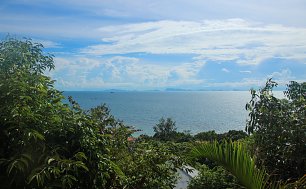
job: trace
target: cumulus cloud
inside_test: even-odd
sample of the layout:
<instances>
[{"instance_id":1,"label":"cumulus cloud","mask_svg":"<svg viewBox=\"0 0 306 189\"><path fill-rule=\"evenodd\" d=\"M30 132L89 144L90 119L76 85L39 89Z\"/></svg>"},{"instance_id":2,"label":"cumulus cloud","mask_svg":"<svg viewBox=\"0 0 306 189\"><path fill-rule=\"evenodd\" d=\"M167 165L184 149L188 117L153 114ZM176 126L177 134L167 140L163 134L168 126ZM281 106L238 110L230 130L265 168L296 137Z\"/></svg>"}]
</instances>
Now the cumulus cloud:
<instances>
[{"instance_id":1,"label":"cumulus cloud","mask_svg":"<svg viewBox=\"0 0 306 189\"><path fill-rule=\"evenodd\" d=\"M306 56L305 52L306 48L306 28L287 27L280 25L266 25L248 21L241 19L228 19L226 20L183 21L171 21L167 20L152 22L108 26L100 28L101 35L106 36L101 40L109 43L89 46L81 50L82 53L94 55L119 54L142 52L156 54L180 54L184 53L195 54L195 59L200 60L226 61L233 60L240 64L258 64L269 58L277 57L290 59L290 58L306 60Z\"/></svg>"},{"instance_id":2,"label":"cumulus cloud","mask_svg":"<svg viewBox=\"0 0 306 189\"><path fill-rule=\"evenodd\" d=\"M195 62L183 63L173 66L163 65L159 65L143 62L138 58L118 56L107 58L89 58L85 57L65 58L56 58L55 60L56 70L47 74L57 80L58 85L62 88L69 89L79 88L88 89L92 88L101 89L109 88L138 89L163 88L170 86L185 85L193 85L202 83L204 81L196 78L199 71L205 64L204 62Z\"/></svg>"},{"instance_id":3,"label":"cumulus cloud","mask_svg":"<svg viewBox=\"0 0 306 189\"><path fill-rule=\"evenodd\" d=\"M57 80L57 85L60 89L69 90L97 90L113 88L133 90L152 89L162 89L170 87L190 89L201 89L205 88L222 89L248 89L255 87L261 86L266 82L267 78L272 78L281 85L286 84L291 80L302 81L306 76L296 75L291 69L301 64L296 62L294 66L290 68L276 68L275 71L269 71L261 73L262 69L254 70L236 70L240 67L232 67L227 63L221 64L209 63L198 61L177 63L172 65L166 64L159 64L148 62L144 59L124 56L115 56L107 58L92 58L75 56L77 57L63 57L55 58L56 70L48 73L53 79ZM207 69L216 69L215 74L207 74L207 72L202 72ZM221 71L225 73L231 72L231 74L220 74ZM231 79L234 75L235 79ZM228 67L221 67L226 65Z\"/></svg>"}]
</instances>

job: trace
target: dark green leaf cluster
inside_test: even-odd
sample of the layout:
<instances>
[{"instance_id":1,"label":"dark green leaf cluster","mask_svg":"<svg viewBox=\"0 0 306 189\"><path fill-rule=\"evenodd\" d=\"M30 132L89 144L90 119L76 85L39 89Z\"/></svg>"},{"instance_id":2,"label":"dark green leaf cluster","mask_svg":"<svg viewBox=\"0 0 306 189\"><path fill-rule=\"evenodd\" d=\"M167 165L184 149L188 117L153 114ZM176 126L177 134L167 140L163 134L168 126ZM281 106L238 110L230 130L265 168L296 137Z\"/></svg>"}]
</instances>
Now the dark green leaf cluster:
<instances>
[{"instance_id":1,"label":"dark green leaf cluster","mask_svg":"<svg viewBox=\"0 0 306 189\"><path fill-rule=\"evenodd\" d=\"M218 134L213 130L211 131L202 132L198 133L194 136L195 140L206 141L213 141L218 139Z\"/></svg>"},{"instance_id":2,"label":"dark green leaf cluster","mask_svg":"<svg viewBox=\"0 0 306 189\"><path fill-rule=\"evenodd\" d=\"M130 145L130 151L133 151L133 153L121 153L130 161L125 161L119 160L118 163L125 173L130 176L126 180L126 184L127 188L146 188L150 189L161 188L173 188L175 183L177 179L176 174L176 168L182 165L179 158L175 155L169 150L169 146L159 142L154 142L153 141L146 143L133 143L133 145Z\"/></svg>"},{"instance_id":3,"label":"dark green leaf cluster","mask_svg":"<svg viewBox=\"0 0 306 189\"><path fill-rule=\"evenodd\" d=\"M191 180L188 186L188 189L202 189L206 188L213 189L224 189L228 188L237 189L244 188L239 185L239 183L235 177L228 172L222 167L221 166L217 166L212 169L208 168L206 165L202 165L199 169L200 173L199 175Z\"/></svg>"},{"instance_id":4,"label":"dark green leaf cluster","mask_svg":"<svg viewBox=\"0 0 306 189\"><path fill-rule=\"evenodd\" d=\"M258 92L254 90L251 91L252 97L251 101L246 105L246 109L249 110L249 120L247 124L246 130L254 135L254 154L257 158L258 164L264 165L270 174L276 175L285 180L291 178L295 179L305 175L306 165L306 83L291 82L284 93L287 98L285 99L279 99L273 96L272 89L278 85L271 79L267 81L266 86L259 90Z\"/></svg>"},{"instance_id":5,"label":"dark green leaf cluster","mask_svg":"<svg viewBox=\"0 0 306 189\"><path fill-rule=\"evenodd\" d=\"M155 133L153 137L158 139L162 141L172 140L171 139L175 134L177 129L175 125L175 120L174 122L171 118L163 119L165 118L161 118L156 126L153 127Z\"/></svg>"},{"instance_id":6,"label":"dark green leaf cluster","mask_svg":"<svg viewBox=\"0 0 306 189\"><path fill-rule=\"evenodd\" d=\"M216 140L220 141L225 140L230 141L235 141L246 138L248 135L244 131L230 130L228 132L220 134L218 134L213 130L211 131L201 132L196 134L194 137L195 140L200 141L212 141Z\"/></svg>"}]
</instances>

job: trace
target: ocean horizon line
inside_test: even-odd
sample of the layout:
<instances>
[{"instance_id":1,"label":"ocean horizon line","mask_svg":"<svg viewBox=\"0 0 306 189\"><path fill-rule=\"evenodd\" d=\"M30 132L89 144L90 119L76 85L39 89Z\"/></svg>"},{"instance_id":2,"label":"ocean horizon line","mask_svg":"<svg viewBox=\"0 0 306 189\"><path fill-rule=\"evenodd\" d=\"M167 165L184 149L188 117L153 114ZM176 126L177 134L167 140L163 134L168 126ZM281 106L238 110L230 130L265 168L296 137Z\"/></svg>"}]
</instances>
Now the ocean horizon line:
<instances>
[{"instance_id":1,"label":"ocean horizon line","mask_svg":"<svg viewBox=\"0 0 306 189\"><path fill-rule=\"evenodd\" d=\"M254 88L250 88L252 89L235 89L231 90L223 89L219 89L213 90L215 89L207 90L196 89L194 90L183 89L169 90L165 89L165 90L137 90L119 89L114 89L96 90L92 90L88 89L84 90L61 90L59 91L66 92L236 92L234 91L241 92L248 92ZM280 91L284 91L284 89L282 88L280 89L275 89L273 90L278 92ZM255 88L255 90L258 90L260 88Z\"/></svg>"}]
</instances>

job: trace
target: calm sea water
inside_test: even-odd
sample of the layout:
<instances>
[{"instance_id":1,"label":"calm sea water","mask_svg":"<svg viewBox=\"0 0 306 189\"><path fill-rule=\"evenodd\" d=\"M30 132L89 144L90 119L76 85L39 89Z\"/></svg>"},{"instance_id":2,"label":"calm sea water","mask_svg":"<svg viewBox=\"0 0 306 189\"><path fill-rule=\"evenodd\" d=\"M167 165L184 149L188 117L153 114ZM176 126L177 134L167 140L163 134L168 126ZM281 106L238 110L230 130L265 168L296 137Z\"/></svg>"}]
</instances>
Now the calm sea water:
<instances>
[{"instance_id":1,"label":"calm sea water","mask_svg":"<svg viewBox=\"0 0 306 189\"><path fill-rule=\"evenodd\" d=\"M226 132L229 130L244 130L248 113L245 109L245 104L250 100L251 96L249 92L245 91L216 91L194 92L116 92L112 93L108 92L93 92L83 91L81 92L65 92L64 96L72 96L84 109L88 109L104 103L111 109L111 113L118 119L124 121L125 124L133 126L137 129L142 129L140 133L153 134L153 126L158 123L159 119L162 117L170 117L174 120L179 131L190 130L193 134L204 131L213 130L219 133Z\"/></svg>"}]
</instances>

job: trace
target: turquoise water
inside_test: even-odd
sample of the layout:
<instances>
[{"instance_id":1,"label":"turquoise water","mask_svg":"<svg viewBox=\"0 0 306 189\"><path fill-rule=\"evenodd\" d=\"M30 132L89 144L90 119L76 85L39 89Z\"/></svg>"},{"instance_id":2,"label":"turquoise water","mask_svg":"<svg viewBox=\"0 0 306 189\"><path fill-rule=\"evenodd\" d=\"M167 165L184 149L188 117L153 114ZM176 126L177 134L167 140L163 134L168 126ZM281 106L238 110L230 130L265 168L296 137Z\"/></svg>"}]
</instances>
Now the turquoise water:
<instances>
[{"instance_id":1,"label":"turquoise water","mask_svg":"<svg viewBox=\"0 0 306 189\"><path fill-rule=\"evenodd\" d=\"M64 96L72 96L84 109L88 109L104 103L111 109L111 113L118 119L124 121L125 124L133 126L137 129L141 129L142 133L153 134L153 126L158 122L161 117L170 117L174 120L179 131L190 130L193 134L204 131L213 130L219 133L225 132L229 130L244 130L248 113L245 109L245 104L250 100L251 96L249 92L245 91L216 91L194 92L108 92L93 92L84 91L80 92L65 92Z\"/></svg>"}]
</instances>

